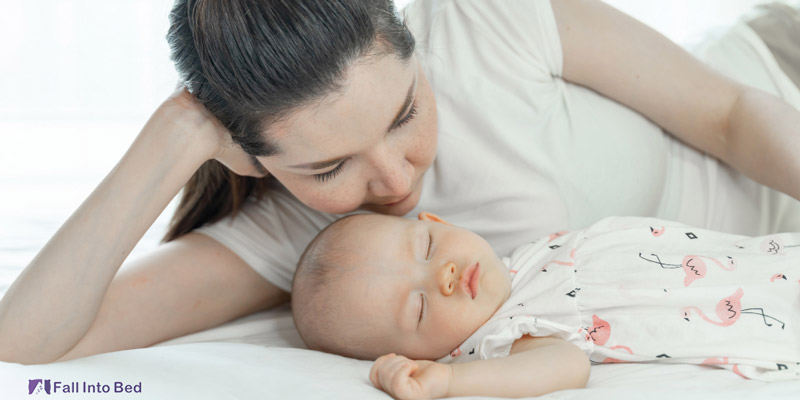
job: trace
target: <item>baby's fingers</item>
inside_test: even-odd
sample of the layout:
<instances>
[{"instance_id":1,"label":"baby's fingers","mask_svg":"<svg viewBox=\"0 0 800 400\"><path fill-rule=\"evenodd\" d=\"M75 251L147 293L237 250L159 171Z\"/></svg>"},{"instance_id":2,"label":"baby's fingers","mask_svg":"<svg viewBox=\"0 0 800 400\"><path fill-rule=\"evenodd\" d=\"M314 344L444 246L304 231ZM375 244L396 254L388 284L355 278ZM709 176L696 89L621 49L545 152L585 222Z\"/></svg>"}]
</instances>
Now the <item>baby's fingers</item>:
<instances>
[{"instance_id":1,"label":"baby's fingers","mask_svg":"<svg viewBox=\"0 0 800 400\"><path fill-rule=\"evenodd\" d=\"M417 362L404 358L398 357L391 360L385 365L384 369L387 373L379 372L379 380L383 389L394 397L400 399L417 398L416 394L418 391L418 384L411 376L418 368Z\"/></svg>"},{"instance_id":2,"label":"baby's fingers","mask_svg":"<svg viewBox=\"0 0 800 400\"><path fill-rule=\"evenodd\" d=\"M386 361L396 357L396 354L392 353L381 356L376 360L371 368L369 376L371 383L377 388L383 390L382 386L380 385L379 376L382 366L385 365Z\"/></svg>"}]
</instances>

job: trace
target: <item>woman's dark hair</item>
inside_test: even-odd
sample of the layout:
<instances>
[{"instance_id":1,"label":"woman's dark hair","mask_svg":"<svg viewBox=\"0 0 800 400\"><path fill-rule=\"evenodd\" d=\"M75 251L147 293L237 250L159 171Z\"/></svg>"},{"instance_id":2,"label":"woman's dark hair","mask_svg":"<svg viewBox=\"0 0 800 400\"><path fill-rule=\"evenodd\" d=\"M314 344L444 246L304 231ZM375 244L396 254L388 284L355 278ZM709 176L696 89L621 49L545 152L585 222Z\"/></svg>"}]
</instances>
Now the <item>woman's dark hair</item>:
<instances>
[{"instance_id":1,"label":"woman's dark hair","mask_svg":"<svg viewBox=\"0 0 800 400\"><path fill-rule=\"evenodd\" d=\"M167 36L173 60L183 85L230 131L233 141L251 156L268 156L278 153L278 147L268 137L269 126L292 112L342 88L348 67L364 56L392 54L403 61L409 60L414 50L414 38L397 15L392 0L176 0L170 15L170 28ZM216 221L229 214L235 214L249 195L261 196L268 188L269 178L239 177L214 159L203 165L185 185L181 200L163 241L170 241L206 223Z\"/></svg>"}]
</instances>

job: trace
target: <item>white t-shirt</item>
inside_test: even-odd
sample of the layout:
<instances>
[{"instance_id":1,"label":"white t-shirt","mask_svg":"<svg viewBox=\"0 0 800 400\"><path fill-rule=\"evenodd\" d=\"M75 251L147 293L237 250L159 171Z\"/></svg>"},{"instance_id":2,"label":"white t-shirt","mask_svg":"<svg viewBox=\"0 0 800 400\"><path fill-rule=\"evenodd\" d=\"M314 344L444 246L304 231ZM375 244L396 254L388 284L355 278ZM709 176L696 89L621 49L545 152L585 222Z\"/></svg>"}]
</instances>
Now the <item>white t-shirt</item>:
<instances>
[{"instance_id":1,"label":"white t-shirt","mask_svg":"<svg viewBox=\"0 0 800 400\"><path fill-rule=\"evenodd\" d=\"M769 207L759 199L779 196L681 143L636 112L594 92L561 79L563 54L553 12L549 0L420 0L405 9L405 20L417 40L417 53L438 102L438 145L436 160L424 176L421 200L409 217L426 210L486 238L498 254L505 255L526 238L531 241L549 232L582 227L609 215L653 216L708 228L752 235L763 234L777 229ZM316 233L339 216L318 212L300 203L286 190L274 190L259 202L250 199L236 218L229 218L197 230L228 247L269 281L288 292L298 257ZM737 219L719 217L735 210ZM733 188L722 195L712 195L727 187ZM800 231L800 219L793 230Z\"/></svg>"}]
</instances>

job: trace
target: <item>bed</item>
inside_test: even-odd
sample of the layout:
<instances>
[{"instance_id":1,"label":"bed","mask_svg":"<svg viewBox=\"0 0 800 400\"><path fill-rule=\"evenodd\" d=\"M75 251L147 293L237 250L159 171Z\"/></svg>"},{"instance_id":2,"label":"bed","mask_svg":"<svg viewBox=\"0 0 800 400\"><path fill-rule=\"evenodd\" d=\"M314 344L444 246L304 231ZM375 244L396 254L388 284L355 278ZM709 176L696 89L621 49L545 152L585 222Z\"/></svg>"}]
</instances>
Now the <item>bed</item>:
<instances>
[{"instance_id":1,"label":"bed","mask_svg":"<svg viewBox=\"0 0 800 400\"><path fill-rule=\"evenodd\" d=\"M51 391L57 380L63 386L77 381L80 397L67 393L50 393L53 398L109 399L164 399L187 398L202 400L267 398L338 399L388 399L388 395L372 387L367 377L371 363L302 349L302 343L294 327L288 306L248 316L209 330L174 339L148 348L109 353L54 364L26 366L0 362L0 399L29 399L29 379L51 379ZM593 366L588 388L551 393L540 399L602 400L607 399L647 399L800 399L800 380L768 383L746 380L731 372L711 367L687 365L610 364ZM108 393L82 393L83 383L102 389L107 385ZM126 385L130 385L131 392L125 393ZM141 392L133 392L138 384Z\"/></svg>"}]
</instances>

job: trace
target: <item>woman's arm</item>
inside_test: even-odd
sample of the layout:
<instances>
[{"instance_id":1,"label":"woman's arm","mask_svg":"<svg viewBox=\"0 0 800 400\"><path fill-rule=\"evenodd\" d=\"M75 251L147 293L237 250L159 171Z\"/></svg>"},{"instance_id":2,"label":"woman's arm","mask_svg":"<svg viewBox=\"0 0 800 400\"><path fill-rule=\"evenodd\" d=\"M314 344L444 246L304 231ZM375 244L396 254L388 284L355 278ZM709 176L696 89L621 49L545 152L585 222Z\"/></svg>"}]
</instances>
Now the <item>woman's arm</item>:
<instances>
[{"instance_id":1,"label":"woman's arm","mask_svg":"<svg viewBox=\"0 0 800 400\"><path fill-rule=\"evenodd\" d=\"M211 301L221 294L212 292L202 295L197 288L187 286L189 282L205 282L205 289L223 290L222 285L208 282L213 275L223 275L251 294L258 288L267 290L272 301L286 297L279 289L267 284L246 286L223 269L226 263L235 262L232 271L242 271L244 263L211 239L186 238L162 249L111 284L123 261L156 218L199 166L212 157L227 158L227 163L246 173L256 173L243 154L235 156L235 148L225 141L229 137L213 118L184 91L169 99L155 112L122 159L50 240L10 287L0 302L0 360L24 363L52 362L74 348L73 356L145 345L231 318L255 307L254 301L269 304L263 295L246 301L231 294L223 300L222 309L207 317L195 310L209 310L210 306L201 300ZM180 318L168 318L179 311L191 313ZM197 304L191 309L186 302L187 298L196 299ZM146 327L135 323L150 323Z\"/></svg>"},{"instance_id":2,"label":"woman's arm","mask_svg":"<svg viewBox=\"0 0 800 400\"><path fill-rule=\"evenodd\" d=\"M800 199L800 120L800 112L780 99L756 89L744 86L719 74L652 29L598 0L551 0L562 44L564 59L563 75L564 79L590 88L636 110L685 142L716 157L755 180Z\"/></svg>"},{"instance_id":3,"label":"woman's arm","mask_svg":"<svg viewBox=\"0 0 800 400\"><path fill-rule=\"evenodd\" d=\"M210 328L241 316L279 305L288 301L289 295L263 278L228 248L207 236L197 233L190 233L161 246L152 252L125 265L113 280L104 297L94 320L75 346L55 361L63 361L101 353L145 347L180 336Z\"/></svg>"},{"instance_id":4,"label":"woman's arm","mask_svg":"<svg viewBox=\"0 0 800 400\"><path fill-rule=\"evenodd\" d=\"M465 396L517 397L532 397L560 390L585 387L589 377L590 365L588 358L577 346L556 338L537 338L525 336L514 343L508 357L452 364L445 364L428 361L415 361L391 354L383 356L376 361L370 373L371 382L380 389L399 399L435 398Z\"/></svg>"}]
</instances>

